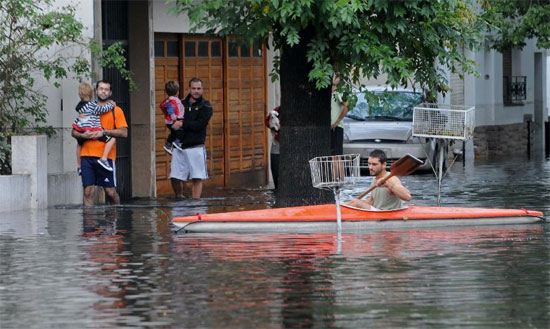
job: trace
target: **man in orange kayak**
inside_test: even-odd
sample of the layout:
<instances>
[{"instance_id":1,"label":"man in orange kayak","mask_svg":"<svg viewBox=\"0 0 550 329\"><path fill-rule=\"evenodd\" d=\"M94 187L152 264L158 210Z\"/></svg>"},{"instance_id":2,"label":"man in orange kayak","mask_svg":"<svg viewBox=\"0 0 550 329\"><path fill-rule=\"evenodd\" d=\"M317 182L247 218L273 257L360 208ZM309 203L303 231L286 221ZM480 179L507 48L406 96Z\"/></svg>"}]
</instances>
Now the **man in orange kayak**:
<instances>
[{"instance_id":1,"label":"man in orange kayak","mask_svg":"<svg viewBox=\"0 0 550 329\"><path fill-rule=\"evenodd\" d=\"M391 177L385 181L379 181L383 178L391 174L386 169L386 165L387 159L385 154L382 150L376 149L369 154L368 163L369 172L371 176L374 176L371 186L377 185L377 187L372 191L370 196L366 201L357 199L354 199L346 205L371 210L390 210L402 208L402 201L411 201L411 196L409 190L404 186L402 184L399 178L395 176Z\"/></svg>"}]
</instances>

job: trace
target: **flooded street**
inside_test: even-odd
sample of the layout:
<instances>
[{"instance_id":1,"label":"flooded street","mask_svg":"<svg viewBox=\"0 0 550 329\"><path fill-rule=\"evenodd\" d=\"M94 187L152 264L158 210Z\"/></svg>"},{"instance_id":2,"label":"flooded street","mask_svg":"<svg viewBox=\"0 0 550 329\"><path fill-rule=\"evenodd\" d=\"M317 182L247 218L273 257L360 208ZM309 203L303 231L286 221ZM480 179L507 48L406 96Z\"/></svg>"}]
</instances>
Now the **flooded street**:
<instances>
[{"instance_id":1,"label":"flooded street","mask_svg":"<svg viewBox=\"0 0 550 329\"><path fill-rule=\"evenodd\" d=\"M336 234L173 234L170 220L176 216L204 213L266 208L275 202L270 190L221 190L200 201L138 200L119 207L64 207L38 211L0 213L0 328L398 328L402 327L527 328L549 328L550 321L550 224L457 227L445 229L393 230L342 235L341 253L337 253ZM550 160L503 159L466 164L456 163L443 181L442 205L471 207L523 208L543 211L546 217L550 216ZM436 205L437 181L433 175L421 174L401 178L412 194L411 205ZM342 192L343 202L362 193L370 185L370 177L365 177L362 183Z\"/></svg>"}]
</instances>

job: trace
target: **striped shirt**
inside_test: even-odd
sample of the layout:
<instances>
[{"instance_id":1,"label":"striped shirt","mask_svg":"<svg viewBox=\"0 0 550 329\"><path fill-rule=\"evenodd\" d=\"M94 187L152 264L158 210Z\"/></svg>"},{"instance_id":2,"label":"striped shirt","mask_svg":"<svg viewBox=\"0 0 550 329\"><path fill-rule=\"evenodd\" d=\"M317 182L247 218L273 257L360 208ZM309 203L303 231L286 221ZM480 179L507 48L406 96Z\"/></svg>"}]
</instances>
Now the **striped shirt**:
<instances>
[{"instance_id":1,"label":"striped shirt","mask_svg":"<svg viewBox=\"0 0 550 329\"><path fill-rule=\"evenodd\" d=\"M96 101L86 102L82 101L77 105L76 110L79 114L72 125L75 130L79 131L83 131L90 130L97 131L102 130L99 115L113 110L115 106L113 103L109 102L104 105L98 105Z\"/></svg>"}]
</instances>

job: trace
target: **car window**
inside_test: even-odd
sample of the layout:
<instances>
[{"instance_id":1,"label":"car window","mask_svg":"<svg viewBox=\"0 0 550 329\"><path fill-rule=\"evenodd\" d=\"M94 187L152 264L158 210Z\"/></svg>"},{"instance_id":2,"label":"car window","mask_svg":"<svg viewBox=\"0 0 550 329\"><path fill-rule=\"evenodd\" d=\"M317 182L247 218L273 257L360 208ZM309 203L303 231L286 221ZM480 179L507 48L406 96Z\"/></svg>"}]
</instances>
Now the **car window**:
<instances>
[{"instance_id":1,"label":"car window","mask_svg":"<svg viewBox=\"0 0 550 329\"><path fill-rule=\"evenodd\" d=\"M356 93L357 97L357 102L353 109L348 111L348 117L358 120L412 120L414 107L422 102L423 98L421 93L410 92L406 91L377 91L372 95L367 95L363 92Z\"/></svg>"}]
</instances>

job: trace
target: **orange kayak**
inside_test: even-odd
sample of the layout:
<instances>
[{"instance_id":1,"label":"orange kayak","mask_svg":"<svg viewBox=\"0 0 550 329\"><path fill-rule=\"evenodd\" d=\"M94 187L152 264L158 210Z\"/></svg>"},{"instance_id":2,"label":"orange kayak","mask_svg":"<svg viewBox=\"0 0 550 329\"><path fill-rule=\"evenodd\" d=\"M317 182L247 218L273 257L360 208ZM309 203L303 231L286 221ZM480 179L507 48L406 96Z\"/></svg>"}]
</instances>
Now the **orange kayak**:
<instances>
[{"instance_id":1,"label":"orange kayak","mask_svg":"<svg viewBox=\"0 0 550 329\"><path fill-rule=\"evenodd\" d=\"M522 209L502 209L480 208L412 206L396 210L386 211L370 211L342 206L341 210L342 228L343 232L355 232L363 230L382 229L394 229L470 225L521 224L540 222L545 220L542 212ZM174 225L186 232L329 232L336 231L336 206L332 204L318 205L233 212L210 214L198 214L191 216L173 218Z\"/></svg>"}]
</instances>

